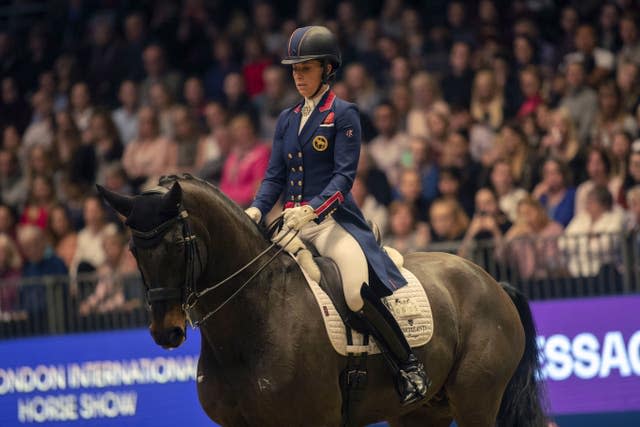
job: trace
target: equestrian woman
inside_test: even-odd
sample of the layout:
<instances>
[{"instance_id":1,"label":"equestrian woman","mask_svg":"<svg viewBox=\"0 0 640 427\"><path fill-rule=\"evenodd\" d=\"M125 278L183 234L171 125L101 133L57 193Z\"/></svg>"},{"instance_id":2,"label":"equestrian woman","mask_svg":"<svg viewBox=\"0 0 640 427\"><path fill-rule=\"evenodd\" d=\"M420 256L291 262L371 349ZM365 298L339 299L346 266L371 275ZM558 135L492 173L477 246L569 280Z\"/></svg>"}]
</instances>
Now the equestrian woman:
<instances>
[{"instance_id":1,"label":"equestrian woman","mask_svg":"<svg viewBox=\"0 0 640 427\"><path fill-rule=\"evenodd\" d=\"M290 37L286 57L280 62L291 66L296 89L303 98L300 103L283 111L277 122L268 170L253 203L245 212L254 222L260 222L284 193L285 197L284 224L285 229L298 230L302 239L313 244L320 254L334 260L339 267L347 304L381 348L385 357L395 374L397 388L402 404L410 404L423 399L430 383L422 366L413 354L399 326L380 298L392 294L394 290L406 285L406 281L388 256L380 247L350 193L356 173L361 143L361 127L357 107L335 96L329 85L342 61L336 37L324 26L307 26L295 30Z\"/></svg>"}]
</instances>

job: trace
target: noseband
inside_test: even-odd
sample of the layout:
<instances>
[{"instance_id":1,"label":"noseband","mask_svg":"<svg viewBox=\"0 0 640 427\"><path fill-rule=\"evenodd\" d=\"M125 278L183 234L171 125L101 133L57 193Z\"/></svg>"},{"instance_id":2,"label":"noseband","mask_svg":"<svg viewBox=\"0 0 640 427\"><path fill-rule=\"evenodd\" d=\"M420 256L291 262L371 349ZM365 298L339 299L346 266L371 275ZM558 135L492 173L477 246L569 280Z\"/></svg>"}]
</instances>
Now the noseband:
<instances>
[{"instance_id":1,"label":"noseband","mask_svg":"<svg viewBox=\"0 0 640 427\"><path fill-rule=\"evenodd\" d=\"M203 270L203 266L195 235L192 231L188 220L189 214L181 204L178 215L162 223L153 229L145 232L131 228L132 236L131 250L137 261L137 247L148 249L157 246L164 235L169 232L176 223L181 223L182 237L173 243L185 245L186 270L185 286L180 288L172 287L156 287L152 288L148 285L138 264L143 283L146 290L145 295L148 307L153 302L172 300L179 300L189 322L193 328L199 327L202 323L212 316L234 298L283 251L286 246L298 235L298 231L289 230L277 238L264 250L242 267L224 279L200 291L196 291L196 281ZM255 263L277 245L281 245L277 251L248 278L245 282L217 307L198 318L195 308L202 296L217 289L237 276ZM278 227L282 220L281 216L268 227L272 230ZM279 244L291 233L291 238L284 244ZM199 271L196 270L196 258L198 262Z\"/></svg>"}]
</instances>

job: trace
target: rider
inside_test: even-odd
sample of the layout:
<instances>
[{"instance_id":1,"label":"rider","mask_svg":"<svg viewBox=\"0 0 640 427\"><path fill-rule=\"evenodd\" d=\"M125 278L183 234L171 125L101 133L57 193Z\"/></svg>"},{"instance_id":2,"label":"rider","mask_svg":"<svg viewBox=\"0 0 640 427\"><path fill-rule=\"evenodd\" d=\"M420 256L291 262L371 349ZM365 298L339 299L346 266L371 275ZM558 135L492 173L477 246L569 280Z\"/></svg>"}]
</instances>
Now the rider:
<instances>
[{"instance_id":1,"label":"rider","mask_svg":"<svg viewBox=\"0 0 640 427\"><path fill-rule=\"evenodd\" d=\"M349 192L356 174L361 142L361 127L356 105L337 98L328 85L342 61L336 38L325 26L307 26L295 30L289 39L287 56L280 62L292 66L294 82L299 93L304 99L294 107L286 109L280 114L275 131L272 153L266 175L251 207L246 210L247 215L257 223L269 212L284 191L285 197L284 228L299 230L303 240L313 243L320 254L332 258L338 265L343 282L345 298L350 309L367 325L368 331L377 341L396 375L396 385L403 404L409 404L423 399L430 383L422 365L413 354L400 328L380 297L391 295L394 290L406 285L406 281L391 260L377 243L371 230Z\"/></svg>"}]
</instances>

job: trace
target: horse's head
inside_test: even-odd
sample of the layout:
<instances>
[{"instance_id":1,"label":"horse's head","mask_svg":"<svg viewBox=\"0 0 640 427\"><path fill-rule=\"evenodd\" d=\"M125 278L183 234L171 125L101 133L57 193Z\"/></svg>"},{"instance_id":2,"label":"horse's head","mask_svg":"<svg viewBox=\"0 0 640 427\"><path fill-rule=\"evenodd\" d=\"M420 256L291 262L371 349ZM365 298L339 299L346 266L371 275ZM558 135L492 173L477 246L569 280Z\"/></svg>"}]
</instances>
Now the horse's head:
<instances>
[{"instance_id":1,"label":"horse's head","mask_svg":"<svg viewBox=\"0 0 640 427\"><path fill-rule=\"evenodd\" d=\"M98 186L103 198L118 212L126 218L125 224L131 229L132 234L131 249L136 259L145 285L147 302L151 309L152 321L150 327L151 335L157 344L166 348L176 348L186 339L186 319L185 302L194 290L198 276L202 271L205 247L197 242L186 210L183 205L182 189L179 183L175 182L170 190L160 187L134 197L117 194Z\"/></svg>"}]
</instances>

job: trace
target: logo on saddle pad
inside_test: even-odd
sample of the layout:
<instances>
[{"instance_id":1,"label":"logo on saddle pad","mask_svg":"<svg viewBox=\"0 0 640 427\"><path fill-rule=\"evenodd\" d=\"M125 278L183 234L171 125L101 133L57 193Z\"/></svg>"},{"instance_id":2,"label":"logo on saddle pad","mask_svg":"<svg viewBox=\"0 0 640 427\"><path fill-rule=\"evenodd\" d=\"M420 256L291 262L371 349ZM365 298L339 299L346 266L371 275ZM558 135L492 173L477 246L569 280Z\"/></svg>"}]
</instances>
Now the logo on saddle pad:
<instances>
[{"instance_id":1,"label":"logo on saddle pad","mask_svg":"<svg viewBox=\"0 0 640 427\"><path fill-rule=\"evenodd\" d=\"M420 310L414 302L408 298L388 298L386 301L389 307L389 308L396 318L412 318L420 316Z\"/></svg>"},{"instance_id":2,"label":"logo on saddle pad","mask_svg":"<svg viewBox=\"0 0 640 427\"><path fill-rule=\"evenodd\" d=\"M323 136L319 135L314 138L312 142L313 148L317 151L321 152L326 150L327 149L329 144L327 138Z\"/></svg>"}]
</instances>

